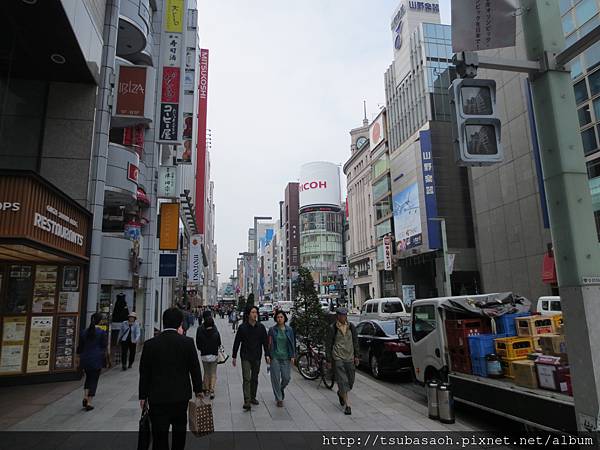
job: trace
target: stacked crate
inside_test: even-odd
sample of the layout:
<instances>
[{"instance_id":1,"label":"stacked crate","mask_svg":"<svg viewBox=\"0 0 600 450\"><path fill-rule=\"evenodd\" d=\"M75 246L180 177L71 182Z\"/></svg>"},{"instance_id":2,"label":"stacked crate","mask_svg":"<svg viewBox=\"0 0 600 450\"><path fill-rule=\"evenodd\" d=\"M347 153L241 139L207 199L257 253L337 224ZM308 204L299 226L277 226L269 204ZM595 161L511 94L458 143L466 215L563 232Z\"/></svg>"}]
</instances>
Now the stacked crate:
<instances>
[{"instance_id":1,"label":"stacked crate","mask_svg":"<svg viewBox=\"0 0 600 450\"><path fill-rule=\"evenodd\" d=\"M495 340L506 336L502 334L481 334L479 335L472 335L468 337L470 356L471 360L472 374L478 376L487 377L488 375L487 362L486 356L495 353Z\"/></svg>"},{"instance_id":2,"label":"stacked crate","mask_svg":"<svg viewBox=\"0 0 600 450\"><path fill-rule=\"evenodd\" d=\"M518 336L528 337L532 338L535 351L541 351L541 347L539 343L539 337L546 335L556 333L555 322L551 316L546 316L538 315L536 316L521 317L515 320Z\"/></svg>"},{"instance_id":3,"label":"stacked crate","mask_svg":"<svg viewBox=\"0 0 600 450\"><path fill-rule=\"evenodd\" d=\"M495 346L496 354L500 357L505 376L509 378L514 378L511 363L514 361L527 359L528 355L533 352L533 341L531 337L506 337L506 338L495 339Z\"/></svg>"},{"instance_id":4,"label":"stacked crate","mask_svg":"<svg viewBox=\"0 0 600 450\"><path fill-rule=\"evenodd\" d=\"M489 333L491 328L487 319L471 319L449 320L445 321L448 350L450 356L451 368L453 371L470 374L472 373L471 361L469 347L469 337L471 336Z\"/></svg>"}]
</instances>

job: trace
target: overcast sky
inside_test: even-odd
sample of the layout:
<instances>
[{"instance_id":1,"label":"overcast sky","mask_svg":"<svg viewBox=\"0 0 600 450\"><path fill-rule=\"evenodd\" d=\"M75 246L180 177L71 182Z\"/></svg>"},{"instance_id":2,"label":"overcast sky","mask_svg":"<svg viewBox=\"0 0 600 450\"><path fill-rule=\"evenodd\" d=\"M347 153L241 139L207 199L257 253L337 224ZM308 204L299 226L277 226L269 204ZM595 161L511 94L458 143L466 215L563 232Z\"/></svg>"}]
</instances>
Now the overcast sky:
<instances>
[{"instance_id":1,"label":"overcast sky","mask_svg":"<svg viewBox=\"0 0 600 450\"><path fill-rule=\"evenodd\" d=\"M255 215L279 216L278 207L288 181L298 181L300 166L305 162L324 160L343 165L350 153L349 130L362 125L364 99L367 103L367 116L371 120L385 103L383 75L393 59L393 41L389 23L399 0L198 0L201 46L210 50L209 69L208 128L212 129L211 177L215 184L216 224L219 282L226 281L235 267L238 253L247 250L247 234ZM443 23L449 23L449 0L440 0Z\"/></svg>"}]
</instances>

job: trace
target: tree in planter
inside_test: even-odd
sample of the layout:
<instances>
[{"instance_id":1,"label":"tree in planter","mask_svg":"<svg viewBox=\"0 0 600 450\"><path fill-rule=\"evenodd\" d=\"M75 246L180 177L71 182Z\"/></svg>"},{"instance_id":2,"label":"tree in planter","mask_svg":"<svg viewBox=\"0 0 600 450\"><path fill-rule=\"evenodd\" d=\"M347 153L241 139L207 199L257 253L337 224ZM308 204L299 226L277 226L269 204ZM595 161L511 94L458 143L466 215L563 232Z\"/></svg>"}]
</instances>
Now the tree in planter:
<instances>
[{"instance_id":1,"label":"tree in planter","mask_svg":"<svg viewBox=\"0 0 600 450\"><path fill-rule=\"evenodd\" d=\"M246 303L246 299L243 297L245 296L239 296L237 304L237 308L236 308L238 312L242 312L244 310Z\"/></svg>"},{"instance_id":2,"label":"tree in planter","mask_svg":"<svg viewBox=\"0 0 600 450\"><path fill-rule=\"evenodd\" d=\"M297 295L294 300L293 311L293 325L295 333L315 344L322 343L324 340L327 324L317 293L314 286L314 281L309 270L304 267L300 267L297 282Z\"/></svg>"}]
</instances>

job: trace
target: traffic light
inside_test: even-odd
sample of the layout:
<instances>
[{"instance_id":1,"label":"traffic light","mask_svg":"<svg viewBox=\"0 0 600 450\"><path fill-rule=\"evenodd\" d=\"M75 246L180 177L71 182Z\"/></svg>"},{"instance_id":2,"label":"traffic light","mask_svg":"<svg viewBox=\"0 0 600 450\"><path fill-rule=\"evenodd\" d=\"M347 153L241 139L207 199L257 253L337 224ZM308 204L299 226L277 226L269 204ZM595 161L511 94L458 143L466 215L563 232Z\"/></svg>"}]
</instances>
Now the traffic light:
<instances>
[{"instance_id":1,"label":"traffic light","mask_svg":"<svg viewBox=\"0 0 600 450\"><path fill-rule=\"evenodd\" d=\"M455 79L449 89L451 105L454 109L451 113L452 119L454 145L457 163L464 166L482 166L502 162L503 158L503 151L501 143L501 123L497 113L496 98L496 84L494 80L486 80L465 78L463 79Z\"/></svg>"}]
</instances>

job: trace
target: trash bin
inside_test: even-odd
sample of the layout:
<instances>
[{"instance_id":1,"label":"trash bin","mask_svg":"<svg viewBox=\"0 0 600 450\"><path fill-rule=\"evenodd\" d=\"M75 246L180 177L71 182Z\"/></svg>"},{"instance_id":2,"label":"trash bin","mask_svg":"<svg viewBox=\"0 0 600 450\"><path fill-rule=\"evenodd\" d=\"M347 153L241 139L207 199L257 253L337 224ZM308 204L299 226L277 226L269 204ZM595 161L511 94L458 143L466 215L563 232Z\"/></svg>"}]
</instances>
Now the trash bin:
<instances>
[{"instance_id":1,"label":"trash bin","mask_svg":"<svg viewBox=\"0 0 600 450\"><path fill-rule=\"evenodd\" d=\"M438 395L438 388L439 386L437 381L433 380L428 382L426 387L427 392L428 414L430 419L438 420L439 416Z\"/></svg>"},{"instance_id":2,"label":"trash bin","mask_svg":"<svg viewBox=\"0 0 600 450\"><path fill-rule=\"evenodd\" d=\"M455 422L454 408L454 404L453 397L450 384L444 383L439 385L437 390L438 412L440 422L448 424L451 424Z\"/></svg>"}]
</instances>

